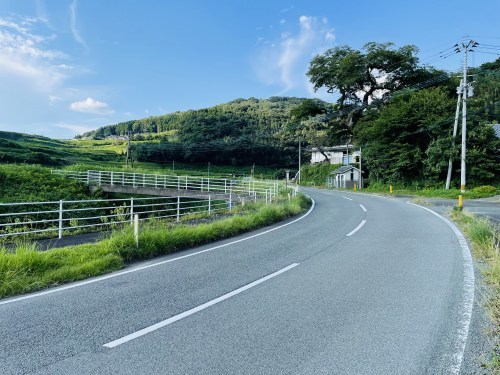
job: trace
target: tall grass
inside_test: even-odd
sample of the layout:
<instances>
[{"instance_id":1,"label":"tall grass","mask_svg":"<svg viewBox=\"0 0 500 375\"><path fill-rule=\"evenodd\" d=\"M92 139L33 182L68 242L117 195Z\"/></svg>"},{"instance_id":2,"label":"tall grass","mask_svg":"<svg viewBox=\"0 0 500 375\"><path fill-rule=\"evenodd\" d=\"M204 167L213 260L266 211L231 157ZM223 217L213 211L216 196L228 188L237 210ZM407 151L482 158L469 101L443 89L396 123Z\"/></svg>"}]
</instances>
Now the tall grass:
<instances>
[{"instance_id":1,"label":"tall grass","mask_svg":"<svg viewBox=\"0 0 500 375\"><path fill-rule=\"evenodd\" d=\"M34 243L19 243L14 252L0 247L0 298L22 293L30 292L53 286L102 274L120 269L126 264L138 260L147 259L226 238L271 224L302 212L310 203L306 197L300 195L290 200L282 198L277 202L267 206L260 203L246 205L245 211L237 211L233 216L196 226L184 224L173 226L161 220L155 220L141 225L138 247L136 245L132 229L128 227L113 233L108 237L96 243L73 246L41 252Z\"/></svg>"},{"instance_id":2,"label":"tall grass","mask_svg":"<svg viewBox=\"0 0 500 375\"><path fill-rule=\"evenodd\" d=\"M485 302L485 306L491 318L492 324L491 334L495 343L495 347L492 360L488 365L493 372L491 373L500 373L500 233L499 229L486 220L477 218L463 213L464 212L455 209L452 213L453 219L459 224L471 241L473 254L481 262L481 271L485 281L491 290Z\"/></svg>"}]
</instances>

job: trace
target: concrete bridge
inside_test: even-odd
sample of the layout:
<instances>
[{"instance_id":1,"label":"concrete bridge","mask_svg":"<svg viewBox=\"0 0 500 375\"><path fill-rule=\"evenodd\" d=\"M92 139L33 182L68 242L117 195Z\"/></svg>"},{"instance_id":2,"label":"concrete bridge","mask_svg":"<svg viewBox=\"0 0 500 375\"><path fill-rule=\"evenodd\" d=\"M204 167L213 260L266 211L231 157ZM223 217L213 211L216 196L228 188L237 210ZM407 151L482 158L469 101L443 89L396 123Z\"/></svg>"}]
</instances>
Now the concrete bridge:
<instances>
[{"instance_id":1,"label":"concrete bridge","mask_svg":"<svg viewBox=\"0 0 500 375\"><path fill-rule=\"evenodd\" d=\"M86 183L93 189L99 188L106 192L117 193L123 193L133 195L146 195L167 197L172 196L207 198L210 196L219 199L235 201L265 199L270 202L278 192L278 181L262 181L251 179L225 179L190 176L183 176L121 172L98 170L79 171L59 170L51 170L53 174L62 175Z\"/></svg>"}]
</instances>

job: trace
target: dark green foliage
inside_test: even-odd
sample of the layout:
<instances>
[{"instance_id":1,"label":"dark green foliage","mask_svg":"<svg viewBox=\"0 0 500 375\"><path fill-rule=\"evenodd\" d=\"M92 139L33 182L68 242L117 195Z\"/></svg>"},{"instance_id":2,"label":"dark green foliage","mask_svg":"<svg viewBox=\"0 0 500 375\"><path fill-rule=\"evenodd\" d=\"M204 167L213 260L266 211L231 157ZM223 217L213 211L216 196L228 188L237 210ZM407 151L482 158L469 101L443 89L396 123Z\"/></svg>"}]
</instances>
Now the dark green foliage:
<instances>
[{"instance_id":1,"label":"dark green foliage","mask_svg":"<svg viewBox=\"0 0 500 375\"><path fill-rule=\"evenodd\" d=\"M332 176L332 172L341 166L338 164L333 165L328 163L320 163L315 165L303 165L301 168L301 184L306 185L311 185L318 186L325 185L326 179Z\"/></svg>"},{"instance_id":2,"label":"dark green foliage","mask_svg":"<svg viewBox=\"0 0 500 375\"><path fill-rule=\"evenodd\" d=\"M357 143L363 146L363 160L370 173L370 179L383 182L410 184L420 181L428 185L436 185L445 181L449 156L455 157L454 176L459 177L459 147L452 148L451 131L453 127L455 99L448 96L446 88L436 88L423 90L404 96L400 96L378 111L373 111L360 121L355 132ZM468 125L467 142L468 183L473 186L497 181L500 172L498 160L499 154L499 141L494 135L492 128L475 120L472 112Z\"/></svg>"}]
</instances>

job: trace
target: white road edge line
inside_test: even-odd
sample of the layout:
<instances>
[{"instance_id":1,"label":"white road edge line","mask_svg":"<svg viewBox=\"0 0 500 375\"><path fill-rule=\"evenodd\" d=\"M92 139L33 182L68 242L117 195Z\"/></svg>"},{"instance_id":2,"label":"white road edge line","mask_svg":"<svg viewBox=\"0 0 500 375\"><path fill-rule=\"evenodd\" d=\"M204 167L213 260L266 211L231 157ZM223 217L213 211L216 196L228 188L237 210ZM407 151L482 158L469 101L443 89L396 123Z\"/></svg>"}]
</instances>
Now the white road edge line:
<instances>
[{"instance_id":1,"label":"white road edge line","mask_svg":"<svg viewBox=\"0 0 500 375\"><path fill-rule=\"evenodd\" d=\"M361 204L359 204L359 205L364 212L367 212L367 209Z\"/></svg>"},{"instance_id":2,"label":"white road edge line","mask_svg":"<svg viewBox=\"0 0 500 375\"><path fill-rule=\"evenodd\" d=\"M150 326L118 339L105 344L102 346L109 348L113 348L130 341L147 334L171 324L205 309L234 296L273 278L298 266L300 263L293 263L293 264L244 286L230 292L203 304L186 311Z\"/></svg>"},{"instance_id":3,"label":"white road edge line","mask_svg":"<svg viewBox=\"0 0 500 375\"><path fill-rule=\"evenodd\" d=\"M441 219L450 227L457 237L462 251L464 277L462 295L462 302L457 340L454 344L455 352L452 356L452 362L450 370L450 374L459 374L463 360L465 350L469 331L472 314L474 299L474 288L475 284L474 271L471 253L469 247L465 238L458 228L450 221L441 215L427 208L408 201L408 204L424 209Z\"/></svg>"},{"instance_id":4,"label":"white road edge line","mask_svg":"<svg viewBox=\"0 0 500 375\"><path fill-rule=\"evenodd\" d=\"M352 201L354 200L350 198L345 196L342 196L342 198Z\"/></svg>"},{"instance_id":5,"label":"white road edge line","mask_svg":"<svg viewBox=\"0 0 500 375\"><path fill-rule=\"evenodd\" d=\"M361 222L356 228L346 235L346 237L349 237L353 235L358 231L365 225L366 221L367 220L362 220Z\"/></svg>"},{"instance_id":6,"label":"white road edge line","mask_svg":"<svg viewBox=\"0 0 500 375\"><path fill-rule=\"evenodd\" d=\"M69 285L47 290L45 291L31 294L20 297L9 299L4 301L0 301L0 305L2 305L42 296L90 284L98 282L131 273L158 266L201 254L225 247L261 236L295 223L307 217L315 209L315 200L311 197L308 196L312 202L310 209L302 216L290 222L262 232L244 238L203 250L171 259L154 263L124 271L119 271L115 273L80 282L77 282Z\"/></svg>"}]
</instances>

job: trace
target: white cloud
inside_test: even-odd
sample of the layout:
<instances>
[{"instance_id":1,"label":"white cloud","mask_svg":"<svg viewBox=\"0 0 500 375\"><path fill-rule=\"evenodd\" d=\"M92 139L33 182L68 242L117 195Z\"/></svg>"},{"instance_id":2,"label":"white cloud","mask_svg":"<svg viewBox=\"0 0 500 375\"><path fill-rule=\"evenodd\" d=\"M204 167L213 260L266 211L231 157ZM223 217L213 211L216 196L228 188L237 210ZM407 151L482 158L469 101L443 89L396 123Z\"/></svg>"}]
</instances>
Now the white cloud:
<instances>
[{"instance_id":1,"label":"white cloud","mask_svg":"<svg viewBox=\"0 0 500 375\"><path fill-rule=\"evenodd\" d=\"M77 20L76 22L77 14L77 0L73 0L70 6L70 20L72 33L75 40L86 49L88 49L87 43L86 42L81 35L77 27Z\"/></svg>"},{"instance_id":2,"label":"white cloud","mask_svg":"<svg viewBox=\"0 0 500 375\"><path fill-rule=\"evenodd\" d=\"M103 102L98 101L92 98L88 97L87 99L80 101L74 102L70 104L70 109L79 112L97 114L105 115L109 115L114 114L114 110L110 109L108 104Z\"/></svg>"},{"instance_id":3,"label":"white cloud","mask_svg":"<svg viewBox=\"0 0 500 375\"><path fill-rule=\"evenodd\" d=\"M269 46L263 43L256 69L258 77L266 84L274 85L278 85L282 87L281 93L286 92L300 85L307 89L307 85L303 85L305 72L310 61L313 55L320 53L331 46L335 38L333 31L328 25L328 21L324 18L320 19L316 17L302 15L299 19L298 26L298 30L288 30L282 32L279 42L273 43ZM273 48L276 44L278 48Z\"/></svg>"},{"instance_id":4,"label":"white cloud","mask_svg":"<svg viewBox=\"0 0 500 375\"><path fill-rule=\"evenodd\" d=\"M17 77L27 81L38 90L48 92L52 90L64 80L67 75L63 72L67 69L68 65L61 63L61 60L67 60L67 55L60 51L47 48L46 44L55 38L54 34L44 35L39 32L35 34L32 30L38 25L39 20L26 17L19 17L16 19L0 18L0 74L6 74L11 80ZM67 68L62 69L63 66Z\"/></svg>"}]
</instances>

